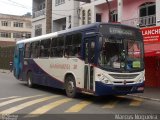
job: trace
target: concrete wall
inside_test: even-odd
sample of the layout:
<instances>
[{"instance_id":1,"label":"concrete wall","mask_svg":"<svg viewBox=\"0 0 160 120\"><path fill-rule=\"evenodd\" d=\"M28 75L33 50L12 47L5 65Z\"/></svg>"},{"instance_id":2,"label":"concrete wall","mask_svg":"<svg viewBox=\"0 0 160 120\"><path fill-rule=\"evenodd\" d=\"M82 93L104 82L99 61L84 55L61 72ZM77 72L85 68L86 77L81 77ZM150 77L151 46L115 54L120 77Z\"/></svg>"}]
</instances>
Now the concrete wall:
<instances>
[{"instance_id":1,"label":"concrete wall","mask_svg":"<svg viewBox=\"0 0 160 120\"><path fill-rule=\"evenodd\" d=\"M46 34L46 19L40 19L40 20L33 22L32 23L32 37L36 36L35 35L35 26L41 24L42 26L42 34Z\"/></svg>"},{"instance_id":2,"label":"concrete wall","mask_svg":"<svg viewBox=\"0 0 160 120\"><path fill-rule=\"evenodd\" d=\"M78 18L77 9L78 11L79 6L79 2L71 0L65 0L65 3L61 4L62 5L57 5L55 4L55 0L52 1L52 23L54 23L53 21L56 21L57 23L57 20L66 19L66 27L67 29L70 25L69 20L69 16L71 16L71 27L75 27L79 25ZM55 31L53 32L57 31L53 29L53 27L52 27L52 31ZM53 25L52 26L56 26L54 25Z\"/></svg>"},{"instance_id":3,"label":"concrete wall","mask_svg":"<svg viewBox=\"0 0 160 120\"><path fill-rule=\"evenodd\" d=\"M156 0L156 25L159 26L160 26L160 0Z\"/></svg>"},{"instance_id":4,"label":"concrete wall","mask_svg":"<svg viewBox=\"0 0 160 120\"><path fill-rule=\"evenodd\" d=\"M47 11L51 8L47 9L45 8L45 14L38 16L39 17L35 17L33 18L32 16L32 37L35 37L35 26L41 24L42 26L42 35L47 33L48 32L49 34L50 30L49 26L47 26L48 28L47 30L46 27L46 15L50 17L48 14L50 13L46 14L46 10ZM33 3L32 10L33 8L32 12L34 12L31 14L35 14L33 13L39 11L38 6L39 8L39 5L45 2L45 7L47 6L47 2L48 3L53 0L33 0L32 3ZM49 19L47 19L48 23L49 21ZM50 22L49 24L51 24Z\"/></svg>"}]
</instances>

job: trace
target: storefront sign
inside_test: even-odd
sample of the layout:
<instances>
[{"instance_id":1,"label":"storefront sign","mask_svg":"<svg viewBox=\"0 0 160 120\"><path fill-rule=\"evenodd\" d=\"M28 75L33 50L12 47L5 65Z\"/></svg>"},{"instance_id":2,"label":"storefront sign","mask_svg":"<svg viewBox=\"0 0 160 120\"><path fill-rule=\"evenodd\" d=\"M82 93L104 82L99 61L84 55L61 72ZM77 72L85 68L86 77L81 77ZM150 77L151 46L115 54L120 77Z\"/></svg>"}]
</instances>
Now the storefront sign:
<instances>
[{"instance_id":1,"label":"storefront sign","mask_svg":"<svg viewBox=\"0 0 160 120\"><path fill-rule=\"evenodd\" d=\"M143 28L141 29L144 40L144 44L149 43L155 43L160 42L160 26L154 26L156 27L151 27Z\"/></svg>"}]
</instances>

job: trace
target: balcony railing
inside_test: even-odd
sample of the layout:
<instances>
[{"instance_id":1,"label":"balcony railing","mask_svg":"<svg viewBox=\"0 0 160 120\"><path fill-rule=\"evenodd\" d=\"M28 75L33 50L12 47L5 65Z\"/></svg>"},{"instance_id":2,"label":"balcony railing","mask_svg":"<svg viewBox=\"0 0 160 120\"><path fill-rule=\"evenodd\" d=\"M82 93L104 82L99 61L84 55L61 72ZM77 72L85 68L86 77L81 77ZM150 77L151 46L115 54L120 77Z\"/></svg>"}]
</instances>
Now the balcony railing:
<instances>
[{"instance_id":1,"label":"balcony railing","mask_svg":"<svg viewBox=\"0 0 160 120\"><path fill-rule=\"evenodd\" d=\"M43 9L42 10L34 12L33 14L33 18L39 17L40 16L45 15L45 11L47 10Z\"/></svg>"},{"instance_id":2,"label":"balcony railing","mask_svg":"<svg viewBox=\"0 0 160 120\"><path fill-rule=\"evenodd\" d=\"M152 26L156 25L156 15L152 15L143 17L137 18L135 18L127 20L124 20L120 23L124 24L136 27L139 26L139 27Z\"/></svg>"}]
</instances>

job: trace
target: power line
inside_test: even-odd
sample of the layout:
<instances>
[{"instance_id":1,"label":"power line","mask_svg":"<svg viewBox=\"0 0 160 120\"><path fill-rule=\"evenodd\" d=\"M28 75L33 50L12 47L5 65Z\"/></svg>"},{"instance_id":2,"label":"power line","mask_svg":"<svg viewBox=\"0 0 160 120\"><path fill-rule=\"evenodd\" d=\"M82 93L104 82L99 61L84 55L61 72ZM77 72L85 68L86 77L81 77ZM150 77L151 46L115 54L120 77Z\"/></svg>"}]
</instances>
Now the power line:
<instances>
[{"instance_id":1,"label":"power line","mask_svg":"<svg viewBox=\"0 0 160 120\"><path fill-rule=\"evenodd\" d=\"M32 9L32 8L24 5L11 0L9 0L7 1L14 3L12 4L16 4L23 7L27 9L30 8L28 9Z\"/></svg>"},{"instance_id":2,"label":"power line","mask_svg":"<svg viewBox=\"0 0 160 120\"><path fill-rule=\"evenodd\" d=\"M19 7L26 9L30 9L30 10L32 9L25 6L12 1L12 2L9 0L8 1L8 2L0 0L0 2L8 5Z\"/></svg>"}]
</instances>

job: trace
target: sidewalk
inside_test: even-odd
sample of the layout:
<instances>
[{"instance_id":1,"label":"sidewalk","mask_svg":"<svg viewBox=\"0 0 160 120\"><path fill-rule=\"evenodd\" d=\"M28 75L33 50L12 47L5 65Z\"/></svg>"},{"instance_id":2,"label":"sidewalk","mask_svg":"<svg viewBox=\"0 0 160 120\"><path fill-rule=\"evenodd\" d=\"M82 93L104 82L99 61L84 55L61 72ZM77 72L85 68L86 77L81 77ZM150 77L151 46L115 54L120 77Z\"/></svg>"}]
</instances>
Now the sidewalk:
<instances>
[{"instance_id":1,"label":"sidewalk","mask_svg":"<svg viewBox=\"0 0 160 120\"><path fill-rule=\"evenodd\" d=\"M10 71L9 70L1 69L0 68L0 73L10 73Z\"/></svg>"},{"instance_id":2,"label":"sidewalk","mask_svg":"<svg viewBox=\"0 0 160 120\"><path fill-rule=\"evenodd\" d=\"M145 99L152 100L160 102L160 88L157 88L145 87L144 93L132 94L130 95L133 96Z\"/></svg>"}]
</instances>

